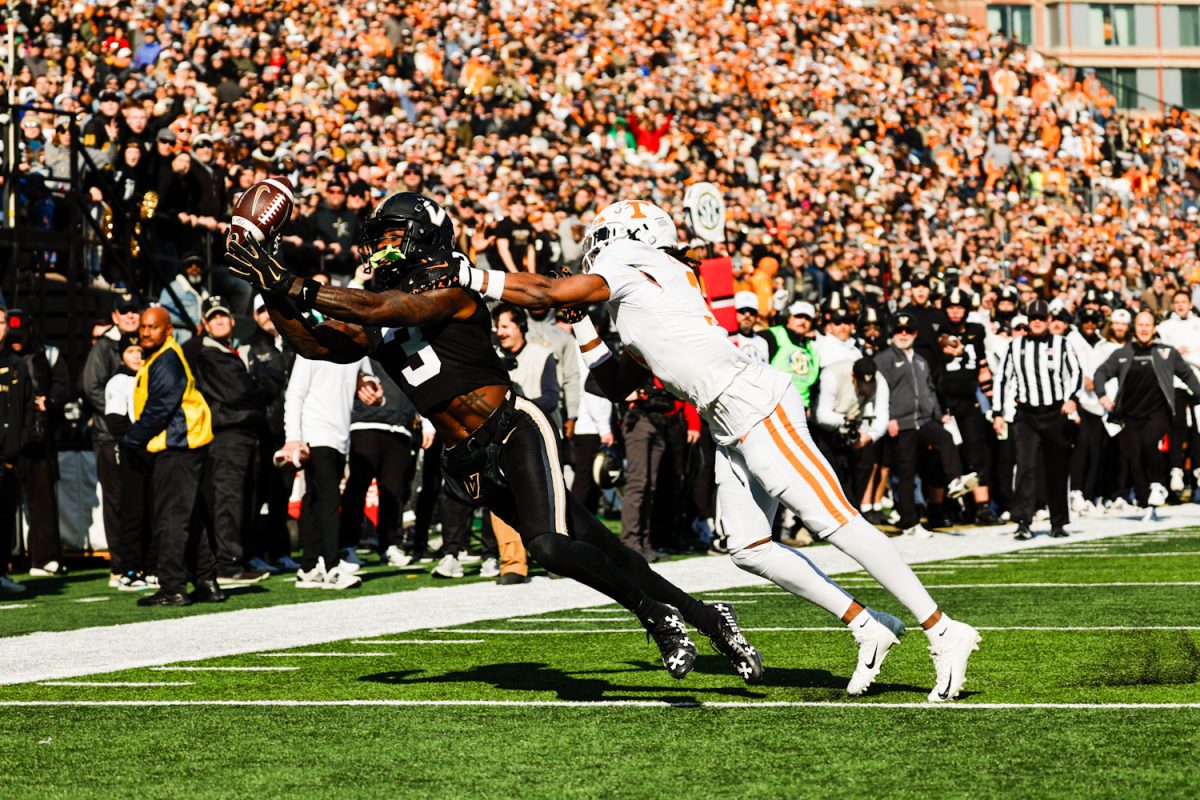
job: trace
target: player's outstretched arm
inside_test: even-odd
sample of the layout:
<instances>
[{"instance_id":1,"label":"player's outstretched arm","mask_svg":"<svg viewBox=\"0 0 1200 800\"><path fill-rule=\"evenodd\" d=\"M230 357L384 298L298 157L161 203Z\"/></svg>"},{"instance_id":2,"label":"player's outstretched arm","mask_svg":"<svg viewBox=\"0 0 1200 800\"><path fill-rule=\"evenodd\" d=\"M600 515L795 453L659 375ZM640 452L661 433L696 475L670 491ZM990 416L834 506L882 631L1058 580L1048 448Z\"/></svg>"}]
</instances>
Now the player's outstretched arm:
<instances>
[{"instance_id":1,"label":"player's outstretched arm","mask_svg":"<svg viewBox=\"0 0 1200 800\"><path fill-rule=\"evenodd\" d=\"M318 284L312 281L296 279L287 294L291 299L341 321L376 327L407 325L420 326L452 317L464 319L474 311L475 304L467 293L458 288L439 289L421 294L412 294L396 290L380 292Z\"/></svg>"},{"instance_id":2,"label":"player's outstretched arm","mask_svg":"<svg viewBox=\"0 0 1200 800\"><path fill-rule=\"evenodd\" d=\"M282 296L264 292L262 297L276 328L300 356L312 360L321 360L339 363L355 363L370 351L370 342L365 330L361 326L335 321L327 321L315 326L301 316L292 303Z\"/></svg>"},{"instance_id":3,"label":"player's outstretched arm","mask_svg":"<svg viewBox=\"0 0 1200 800\"><path fill-rule=\"evenodd\" d=\"M559 278L553 278L531 273L517 273L507 274L497 270L483 271L472 268L468 286L489 297L534 310L604 302L610 298L608 283L598 275L582 274Z\"/></svg>"}]
</instances>

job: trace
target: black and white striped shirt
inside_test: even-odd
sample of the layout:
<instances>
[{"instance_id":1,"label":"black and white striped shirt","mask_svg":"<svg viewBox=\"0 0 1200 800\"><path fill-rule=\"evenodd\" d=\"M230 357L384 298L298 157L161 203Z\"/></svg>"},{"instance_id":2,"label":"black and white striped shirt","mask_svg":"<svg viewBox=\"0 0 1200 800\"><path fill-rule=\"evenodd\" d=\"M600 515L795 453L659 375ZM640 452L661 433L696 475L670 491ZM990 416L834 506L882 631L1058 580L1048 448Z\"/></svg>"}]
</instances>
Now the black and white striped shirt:
<instances>
[{"instance_id":1,"label":"black and white striped shirt","mask_svg":"<svg viewBox=\"0 0 1200 800\"><path fill-rule=\"evenodd\" d=\"M1004 418L1011 423L1018 406L1046 407L1060 404L1073 397L1082 386L1082 371L1076 354L1064 337L1047 333L1040 337L1029 335L1016 338L1009 345L1004 359L1000 389L1001 406Z\"/></svg>"}]
</instances>

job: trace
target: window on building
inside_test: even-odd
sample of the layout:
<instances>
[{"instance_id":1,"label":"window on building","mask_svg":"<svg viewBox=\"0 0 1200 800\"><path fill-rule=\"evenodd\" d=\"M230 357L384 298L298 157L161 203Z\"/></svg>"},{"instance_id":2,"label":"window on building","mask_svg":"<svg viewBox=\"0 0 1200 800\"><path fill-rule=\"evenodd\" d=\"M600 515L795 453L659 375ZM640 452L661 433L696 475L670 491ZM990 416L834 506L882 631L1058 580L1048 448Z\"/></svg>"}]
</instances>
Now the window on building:
<instances>
[{"instance_id":1,"label":"window on building","mask_svg":"<svg viewBox=\"0 0 1200 800\"><path fill-rule=\"evenodd\" d=\"M1139 96L1137 88L1136 69L1129 69L1101 67L1095 69L1096 75L1099 80L1114 96L1119 109L1137 109Z\"/></svg>"},{"instance_id":2,"label":"window on building","mask_svg":"<svg viewBox=\"0 0 1200 800\"><path fill-rule=\"evenodd\" d=\"M1134 6L1126 4L1089 4L1088 12L1089 43L1094 46L1133 46L1135 42Z\"/></svg>"},{"instance_id":3,"label":"window on building","mask_svg":"<svg viewBox=\"0 0 1200 800\"><path fill-rule=\"evenodd\" d=\"M1180 45L1184 47L1195 47L1200 46L1200 6L1179 6Z\"/></svg>"},{"instance_id":4,"label":"window on building","mask_svg":"<svg viewBox=\"0 0 1200 800\"><path fill-rule=\"evenodd\" d=\"M987 11L988 27L991 32L997 32L1022 44L1028 45L1033 42L1032 10L1029 6L1011 5L989 5Z\"/></svg>"},{"instance_id":5,"label":"window on building","mask_svg":"<svg viewBox=\"0 0 1200 800\"><path fill-rule=\"evenodd\" d=\"M1192 68L1185 68L1180 70L1181 76L1182 95L1181 99L1184 107L1190 109L1200 109L1200 69Z\"/></svg>"},{"instance_id":6,"label":"window on building","mask_svg":"<svg viewBox=\"0 0 1200 800\"><path fill-rule=\"evenodd\" d=\"M1065 44L1062 33L1061 10L1059 5L1055 4L1047 5L1048 29L1049 47L1058 47Z\"/></svg>"}]
</instances>

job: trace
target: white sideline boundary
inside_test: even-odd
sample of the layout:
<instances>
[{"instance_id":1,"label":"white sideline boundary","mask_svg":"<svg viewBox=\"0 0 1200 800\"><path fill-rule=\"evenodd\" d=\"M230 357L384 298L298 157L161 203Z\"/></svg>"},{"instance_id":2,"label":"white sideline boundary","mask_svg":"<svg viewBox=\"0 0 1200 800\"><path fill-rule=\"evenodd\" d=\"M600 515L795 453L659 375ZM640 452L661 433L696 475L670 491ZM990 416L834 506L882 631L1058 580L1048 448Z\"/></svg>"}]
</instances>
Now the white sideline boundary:
<instances>
[{"instance_id":1,"label":"white sideline boundary","mask_svg":"<svg viewBox=\"0 0 1200 800\"><path fill-rule=\"evenodd\" d=\"M187 617L0 638L0 686L79 677L132 669L391 635L437 627L448 628L480 622L610 605L609 598L573 581L540 579L524 585L502 586L489 582L261 608L224 611ZM920 541L893 540L905 559L913 564L967 557L1017 553L1041 548L1200 525L1200 507L1191 504L1166 508L1158 521L1144 522L1119 517L1083 518L1070 526L1070 541L1041 536L1023 542L1012 539L1013 525L961 530ZM738 569L728 557L687 559L654 566L657 571L690 593L711 593L746 587L770 587L766 580ZM861 571L861 566L832 546L807 549L804 554L831 576Z\"/></svg>"},{"instance_id":2,"label":"white sideline boundary","mask_svg":"<svg viewBox=\"0 0 1200 800\"><path fill-rule=\"evenodd\" d=\"M1187 631L1200 631L1200 626L975 626L978 631L993 632L1018 631L1025 632L1045 631L1050 632L1087 632L1091 631L1108 632ZM576 634L638 633L644 629L638 628L611 628L581 629L468 629L468 633L496 636L504 636ZM821 626L789 627L777 626L775 627L742 627L741 631L750 633L769 632L847 632L847 626ZM431 629L435 632L461 632L461 629L444 630L440 629ZM378 644L391 643L400 643L386 640L378 640Z\"/></svg>"},{"instance_id":3,"label":"white sideline boundary","mask_svg":"<svg viewBox=\"0 0 1200 800\"><path fill-rule=\"evenodd\" d=\"M586 701L552 700L493 700L483 699L461 700L266 700L130 700L0 701L0 707L186 707L209 706L301 708L308 707L475 707L601 709L619 708L752 710L792 708L868 710L872 709L936 711L1080 710L1200 710L1200 703L989 703L962 701L952 703L900 702L804 701L757 701L747 702L679 700L608 700Z\"/></svg>"}]
</instances>

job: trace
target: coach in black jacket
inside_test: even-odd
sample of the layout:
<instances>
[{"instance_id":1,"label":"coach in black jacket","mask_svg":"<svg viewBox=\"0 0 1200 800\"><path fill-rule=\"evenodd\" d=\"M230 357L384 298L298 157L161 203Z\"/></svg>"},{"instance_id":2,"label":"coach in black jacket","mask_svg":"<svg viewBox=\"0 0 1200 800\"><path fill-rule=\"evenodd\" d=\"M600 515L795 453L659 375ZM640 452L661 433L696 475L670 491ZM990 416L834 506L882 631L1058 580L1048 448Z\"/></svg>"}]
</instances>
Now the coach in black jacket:
<instances>
[{"instance_id":1,"label":"coach in black jacket","mask_svg":"<svg viewBox=\"0 0 1200 800\"><path fill-rule=\"evenodd\" d=\"M265 409L268 397L282 387L264 370L252 371L248 358L233 347L233 319L228 305L222 296L215 295L206 299L202 306L203 335L188 341L183 350L193 371L197 387L208 403L212 414L213 441L208 450L203 479L204 499L217 562L218 580L222 583L248 583L262 580L268 573L246 571L243 535L247 528L253 491L246 491L253 473L258 437L265 427Z\"/></svg>"},{"instance_id":2,"label":"coach in black jacket","mask_svg":"<svg viewBox=\"0 0 1200 800\"><path fill-rule=\"evenodd\" d=\"M1134 322L1135 335L1133 340L1111 354L1097 370L1093 379L1098 400L1110 413L1110 419L1124 424L1119 439L1122 453L1129 465L1138 504L1143 508L1160 505L1166 501L1166 460L1157 445L1168 432L1175 410L1176 396L1173 379L1178 377L1191 393L1193 402L1200 398L1200 381L1177 349L1156 339L1156 321L1152 312L1144 310L1136 315ZM1106 394L1105 383L1113 377L1117 377L1118 385L1115 400Z\"/></svg>"}]
</instances>

